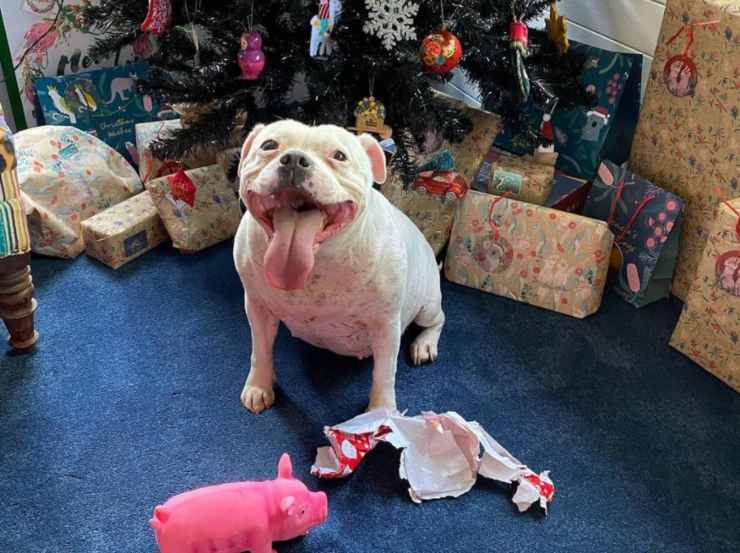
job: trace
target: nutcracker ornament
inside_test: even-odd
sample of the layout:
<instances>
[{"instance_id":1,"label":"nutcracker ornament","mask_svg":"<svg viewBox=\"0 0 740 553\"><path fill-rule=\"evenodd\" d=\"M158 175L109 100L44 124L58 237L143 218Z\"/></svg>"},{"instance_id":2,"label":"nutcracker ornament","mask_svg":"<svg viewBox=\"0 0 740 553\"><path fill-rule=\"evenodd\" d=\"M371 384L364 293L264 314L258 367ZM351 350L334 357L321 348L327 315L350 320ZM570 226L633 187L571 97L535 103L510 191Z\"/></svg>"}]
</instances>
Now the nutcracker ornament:
<instances>
[{"instance_id":1,"label":"nutcracker ornament","mask_svg":"<svg viewBox=\"0 0 740 553\"><path fill-rule=\"evenodd\" d=\"M457 66L462 56L462 46L457 36L443 28L441 30L431 33L424 38L421 44L420 56L422 64L427 71L439 74L443 74L447 73Z\"/></svg>"},{"instance_id":2,"label":"nutcracker ornament","mask_svg":"<svg viewBox=\"0 0 740 553\"><path fill-rule=\"evenodd\" d=\"M340 0L319 0L319 9L318 14L313 17L310 22L311 26L310 53L311 57L319 59L325 59L330 56L335 47L335 42L332 38L331 34L333 30L335 22L341 11L341 4Z\"/></svg>"},{"instance_id":3,"label":"nutcracker ornament","mask_svg":"<svg viewBox=\"0 0 740 553\"><path fill-rule=\"evenodd\" d=\"M256 31L251 31L242 33L241 40L241 47L238 56L238 60L241 71L241 78L247 80L257 80L264 69L266 61L265 54L262 48L262 37L260 33Z\"/></svg>"}]
</instances>

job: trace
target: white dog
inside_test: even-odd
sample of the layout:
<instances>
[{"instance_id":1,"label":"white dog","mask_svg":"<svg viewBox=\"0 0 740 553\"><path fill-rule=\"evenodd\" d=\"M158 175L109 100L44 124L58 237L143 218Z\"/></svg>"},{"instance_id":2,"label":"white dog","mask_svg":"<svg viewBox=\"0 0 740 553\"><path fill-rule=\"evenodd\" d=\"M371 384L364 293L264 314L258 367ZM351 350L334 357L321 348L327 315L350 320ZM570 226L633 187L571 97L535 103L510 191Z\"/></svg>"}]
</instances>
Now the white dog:
<instances>
[{"instance_id":1,"label":"white dog","mask_svg":"<svg viewBox=\"0 0 740 553\"><path fill-rule=\"evenodd\" d=\"M313 345L344 355L360 358L375 356L369 407L396 408L395 375L402 332L413 320L424 329L410 347L414 364L436 360L438 341L444 322L441 300L439 269L431 248L415 225L371 186L373 182L383 183L386 177L385 155L376 140L369 135L356 136L337 126L311 127L288 120L254 128L243 145L239 170L241 196L248 208L235 237L234 259L245 290L245 302L252 335L251 368L240 398L246 408L257 413L269 407L274 401L273 343L281 320L294 335Z\"/></svg>"}]
</instances>

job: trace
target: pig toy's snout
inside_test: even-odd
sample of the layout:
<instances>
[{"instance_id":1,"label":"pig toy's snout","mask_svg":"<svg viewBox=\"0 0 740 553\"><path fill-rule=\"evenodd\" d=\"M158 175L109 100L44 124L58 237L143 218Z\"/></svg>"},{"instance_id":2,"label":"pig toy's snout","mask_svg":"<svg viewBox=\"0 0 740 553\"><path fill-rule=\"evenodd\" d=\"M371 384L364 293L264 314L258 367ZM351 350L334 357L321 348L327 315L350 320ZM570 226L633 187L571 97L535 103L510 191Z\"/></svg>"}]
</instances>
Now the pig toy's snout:
<instances>
[{"instance_id":1,"label":"pig toy's snout","mask_svg":"<svg viewBox=\"0 0 740 553\"><path fill-rule=\"evenodd\" d=\"M316 505L316 509L318 520L317 524L321 524L327 520L328 516L328 502L327 495L323 492L312 492L314 503Z\"/></svg>"}]
</instances>

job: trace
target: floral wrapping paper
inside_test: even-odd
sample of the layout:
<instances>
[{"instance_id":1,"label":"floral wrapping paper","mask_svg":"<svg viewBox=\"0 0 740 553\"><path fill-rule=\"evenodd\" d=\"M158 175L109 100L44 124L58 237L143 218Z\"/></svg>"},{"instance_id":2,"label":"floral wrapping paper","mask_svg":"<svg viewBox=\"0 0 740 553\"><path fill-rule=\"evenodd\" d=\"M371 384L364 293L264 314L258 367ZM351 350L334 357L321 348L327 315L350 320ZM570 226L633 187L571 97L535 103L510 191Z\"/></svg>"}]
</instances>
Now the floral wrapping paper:
<instances>
[{"instance_id":1,"label":"floral wrapping paper","mask_svg":"<svg viewBox=\"0 0 740 553\"><path fill-rule=\"evenodd\" d=\"M668 0L633 147L630 165L635 171L656 184L679 195L687 202L683 239L674 284L674 293L682 299L686 298L702 254L707 235L719 202L740 196L740 117L740 87L738 83L740 63L740 4L735 0ZM684 52L689 44L688 26L693 24L693 42L688 52ZM676 78L682 65L686 79Z\"/></svg>"},{"instance_id":2,"label":"floral wrapping paper","mask_svg":"<svg viewBox=\"0 0 740 553\"><path fill-rule=\"evenodd\" d=\"M150 193L159 213L175 247L186 253L196 252L233 237L239 225L242 214L237 196L232 185L219 165L211 165L206 167L183 171L151 181L145 184Z\"/></svg>"},{"instance_id":3,"label":"floral wrapping paper","mask_svg":"<svg viewBox=\"0 0 740 553\"><path fill-rule=\"evenodd\" d=\"M740 198L721 203L715 220L706 240L695 278L689 289L686 303L670 341L671 346L683 353L736 390L740 393Z\"/></svg>"},{"instance_id":4,"label":"floral wrapping paper","mask_svg":"<svg viewBox=\"0 0 740 553\"><path fill-rule=\"evenodd\" d=\"M30 248L30 240L27 222L19 188L16 171L16 157L13 138L0 107L0 258L28 252Z\"/></svg>"},{"instance_id":5,"label":"floral wrapping paper","mask_svg":"<svg viewBox=\"0 0 740 553\"><path fill-rule=\"evenodd\" d=\"M506 194L510 198L540 205L544 204L550 193L555 172L554 162L556 158L552 159L553 163L540 161L533 156L529 155L518 156L503 151L495 147L491 147L473 183L473 187L481 191L486 191L492 194L501 195Z\"/></svg>"},{"instance_id":6,"label":"floral wrapping paper","mask_svg":"<svg viewBox=\"0 0 740 553\"><path fill-rule=\"evenodd\" d=\"M587 317L599 308L606 280L613 237L605 223L577 215L471 190L462 201L456 217L445 264L445 274L450 281L579 318Z\"/></svg>"},{"instance_id":7,"label":"floral wrapping paper","mask_svg":"<svg viewBox=\"0 0 740 553\"><path fill-rule=\"evenodd\" d=\"M60 126L42 126L21 131L15 134L18 179L28 218L32 250L37 253L64 258L75 258L85 249L80 226L82 221L122 201L143 190L140 179L134 169L120 154L97 138L76 128Z\"/></svg>"},{"instance_id":8,"label":"floral wrapping paper","mask_svg":"<svg viewBox=\"0 0 740 553\"><path fill-rule=\"evenodd\" d=\"M86 248L86 254L115 269L147 252L163 242L167 241L169 237L155 206L148 192L142 192L82 222L82 233Z\"/></svg>"},{"instance_id":9,"label":"floral wrapping paper","mask_svg":"<svg viewBox=\"0 0 740 553\"><path fill-rule=\"evenodd\" d=\"M462 142L449 144L449 147L455 159L455 171L461 174L468 184L472 183L488 153L494 140L501 129L501 118L497 115L474 108L463 102L452 98L441 93L437 93L438 97L461 111L471 119L473 127L470 133L466 135Z\"/></svg>"},{"instance_id":10,"label":"floral wrapping paper","mask_svg":"<svg viewBox=\"0 0 740 553\"><path fill-rule=\"evenodd\" d=\"M605 161L601 165L588 195L583 215L610 222L610 228L615 235L615 258L619 261L618 276L614 285L616 293L636 307L641 307L669 296L678 252L684 203L681 198L658 187L630 171L625 163L621 166Z\"/></svg>"},{"instance_id":11,"label":"floral wrapping paper","mask_svg":"<svg viewBox=\"0 0 740 553\"><path fill-rule=\"evenodd\" d=\"M390 172L386 181L381 187L381 192L390 202L404 213L420 230L434 251L435 255L439 255L449 239L451 232L456 209L459 202L459 199L450 199L437 195L423 192L412 187L404 187L402 179L397 173Z\"/></svg>"}]
</instances>

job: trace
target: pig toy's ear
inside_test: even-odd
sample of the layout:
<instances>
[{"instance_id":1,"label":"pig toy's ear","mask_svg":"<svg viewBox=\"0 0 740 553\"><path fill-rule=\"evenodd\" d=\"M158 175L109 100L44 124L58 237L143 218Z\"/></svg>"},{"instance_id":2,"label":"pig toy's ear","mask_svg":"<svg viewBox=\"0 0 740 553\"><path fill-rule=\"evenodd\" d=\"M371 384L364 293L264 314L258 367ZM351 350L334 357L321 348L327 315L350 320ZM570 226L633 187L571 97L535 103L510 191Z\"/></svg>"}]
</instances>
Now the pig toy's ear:
<instances>
[{"instance_id":1,"label":"pig toy's ear","mask_svg":"<svg viewBox=\"0 0 740 553\"><path fill-rule=\"evenodd\" d=\"M290 517L293 513L293 507L295 503L295 497L291 496L283 497L280 503L280 510L285 513L287 513Z\"/></svg>"},{"instance_id":2,"label":"pig toy's ear","mask_svg":"<svg viewBox=\"0 0 740 553\"><path fill-rule=\"evenodd\" d=\"M285 452L281 457L279 461L278 468L278 478L292 479L292 464L289 455Z\"/></svg>"}]
</instances>

